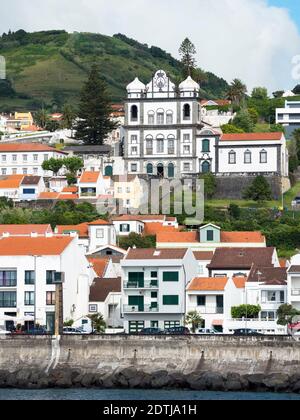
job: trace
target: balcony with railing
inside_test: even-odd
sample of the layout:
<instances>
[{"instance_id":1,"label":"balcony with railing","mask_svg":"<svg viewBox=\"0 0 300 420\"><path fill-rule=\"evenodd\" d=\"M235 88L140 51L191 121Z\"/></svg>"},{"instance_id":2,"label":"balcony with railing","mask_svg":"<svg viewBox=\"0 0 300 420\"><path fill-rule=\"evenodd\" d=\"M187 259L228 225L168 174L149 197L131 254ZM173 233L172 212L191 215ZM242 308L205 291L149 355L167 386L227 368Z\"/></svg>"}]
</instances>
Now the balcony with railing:
<instances>
[{"instance_id":1,"label":"balcony with railing","mask_svg":"<svg viewBox=\"0 0 300 420\"><path fill-rule=\"evenodd\" d=\"M135 305L123 305L123 312L126 313L151 313L151 312L155 313L159 312L159 310L158 306L146 305L139 305L141 306Z\"/></svg>"},{"instance_id":2,"label":"balcony with railing","mask_svg":"<svg viewBox=\"0 0 300 420\"><path fill-rule=\"evenodd\" d=\"M158 280L148 279L143 280L145 281L132 281L128 280L123 282L123 288L126 289L158 289Z\"/></svg>"},{"instance_id":3,"label":"balcony with railing","mask_svg":"<svg viewBox=\"0 0 300 420\"><path fill-rule=\"evenodd\" d=\"M224 307L211 306L207 306L203 307L204 306L198 306L196 309L202 314L206 315L215 314L224 314Z\"/></svg>"}]
</instances>

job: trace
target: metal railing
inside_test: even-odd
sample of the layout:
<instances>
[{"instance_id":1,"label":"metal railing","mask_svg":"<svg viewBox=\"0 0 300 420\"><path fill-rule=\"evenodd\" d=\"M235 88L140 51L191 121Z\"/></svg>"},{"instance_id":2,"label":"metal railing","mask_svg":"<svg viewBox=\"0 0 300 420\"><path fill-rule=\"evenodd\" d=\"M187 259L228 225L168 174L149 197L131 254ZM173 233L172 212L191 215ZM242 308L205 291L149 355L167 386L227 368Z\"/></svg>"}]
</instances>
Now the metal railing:
<instances>
[{"instance_id":1,"label":"metal railing","mask_svg":"<svg viewBox=\"0 0 300 420\"><path fill-rule=\"evenodd\" d=\"M207 306L205 307L198 307L199 312L203 314L223 314L224 312L224 307Z\"/></svg>"},{"instance_id":2,"label":"metal railing","mask_svg":"<svg viewBox=\"0 0 300 420\"><path fill-rule=\"evenodd\" d=\"M149 289L158 288L158 280L144 280L143 282L133 281L124 281L123 285L124 289L145 289L149 288L151 288Z\"/></svg>"},{"instance_id":3,"label":"metal railing","mask_svg":"<svg viewBox=\"0 0 300 420\"><path fill-rule=\"evenodd\" d=\"M126 313L139 313L137 312L143 313L158 312L159 310L158 305L157 307L153 307L150 305L144 305L139 307L138 305L123 305L123 312Z\"/></svg>"}]
</instances>

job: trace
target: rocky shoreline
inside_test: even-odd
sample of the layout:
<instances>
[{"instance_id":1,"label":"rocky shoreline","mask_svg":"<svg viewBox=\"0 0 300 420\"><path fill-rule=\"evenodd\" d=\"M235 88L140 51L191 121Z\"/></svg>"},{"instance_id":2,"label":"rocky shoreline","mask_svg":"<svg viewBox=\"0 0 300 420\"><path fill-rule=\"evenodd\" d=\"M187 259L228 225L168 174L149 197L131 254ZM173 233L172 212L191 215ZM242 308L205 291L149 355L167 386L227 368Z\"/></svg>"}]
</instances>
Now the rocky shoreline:
<instances>
[{"instance_id":1,"label":"rocky shoreline","mask_svg":"<svg viewBox=\"0 0 300 420\"><path fill-rule=\"evenodd\" d=\"M132 367L126 368L113 373L107 373L107 371L88 372L77 369L72 369L61 366L53 370L47 374L38 369L30 369L22 368L14 372L0 370L0 388L38 389L55 388L88 388L111 389L186 389L203 391L244 392L271 392L300 393L300 373L289 375L280 373L266 374L258 374L240 375L236 373L228 373L223 375L216 372L195 372L187 375L177 372L171 373L163 370L152 373L147 373Z\"/></svg>"}]
</instances>

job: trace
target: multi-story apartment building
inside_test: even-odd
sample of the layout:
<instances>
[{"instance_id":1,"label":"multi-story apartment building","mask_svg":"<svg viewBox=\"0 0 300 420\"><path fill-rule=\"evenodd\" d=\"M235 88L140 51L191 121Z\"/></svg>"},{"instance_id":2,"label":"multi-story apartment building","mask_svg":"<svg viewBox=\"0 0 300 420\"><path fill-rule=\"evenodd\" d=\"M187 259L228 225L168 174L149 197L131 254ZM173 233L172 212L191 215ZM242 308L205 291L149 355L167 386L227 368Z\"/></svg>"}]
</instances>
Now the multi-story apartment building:
<instances>
[{"instance_id":1,"label":"multi-story apartment building","mask_svg":"<svg viewBox=\"0 0 300 420\"><path fill-rule=\"evenodd\" d=\"M48 177L53 175L53 173L42 169L43 162L51 158L60 159L68 155L64 152L40 143L4 143L0 145L0 175L14 175L18 174L27 175L32 175Z\"/></svg>"},{"instance_id":2,"label":"multi-story apartment building","mask_svg":"<svg viewBox=\"0 0 300 420\"><path fill-rule=\"evenodd\" d=\"M285 129L287 136L290 137L293 131L300 128L300 101L286 100L285 103L285 108L276 108L276 124L281 124Z\"/></svg>"},{"instance_id":3,"label":"multi-story apartment building","mask_svg":"<svg viewBox=\"0 0 300 420\"><path fill-rule=\"evenodd\" d=\"M168 249L163 250L149 249L130 249L126 255L121 261L121 266L123 270L122 283L122 309L124 320L124 325L125 331L131 333L138 332L145 327L158 327L163 329L175 326L184 325L184 321L186 310L186 302L185 289L188 282L197 275L198 264L191 250L183 249L172 250Z\"/></svg>"},{"instance_id":4,"label":"multi-story apartment building","mask_svg":"<svg viewBox=\"0 0 300 420\"><path fill-rule=\"evenodd\" d=\"M44 236L33 235L20 237L2 237L0 241L0 325L9 328L20 324L31 328L34 323L47 326L48 331L53 331L55 315L55 285L54 280L58 275L63 281L63 310L64 320L72 319L76 320L87 315L88 309L89 289L95 274L88 264L82 248L77 245L77 238L70 236L54 236L50 232Z\"/></svg>"}]
</instances>

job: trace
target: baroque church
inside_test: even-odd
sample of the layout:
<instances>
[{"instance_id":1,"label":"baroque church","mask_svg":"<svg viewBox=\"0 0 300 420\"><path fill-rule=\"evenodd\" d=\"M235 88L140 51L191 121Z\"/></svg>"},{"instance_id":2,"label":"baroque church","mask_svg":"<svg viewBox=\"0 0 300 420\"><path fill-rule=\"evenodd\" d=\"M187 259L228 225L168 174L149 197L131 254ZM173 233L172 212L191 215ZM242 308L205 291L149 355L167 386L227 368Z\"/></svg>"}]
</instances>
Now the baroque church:
<instances>
[{"instance_id":1,"label":"baroque church","mask_svg":"<svg viewBox=\"0 0 300 420\"><path fill-rule=\"evenodd\" d=\"M190 76L176 87L164 70L158 70L153 77L149 84L145 85L137 78L127 86L127 98L125 104L125 130L124 149L125 169L128 174L139 174L172 178L211 172L220 175L231 175L238 176L262 174L267 175L288 176L288 155L284 133L250 133L225 135L202 123L201 105L199 98L200 86Z\"/></svg>"}]
</instances>

